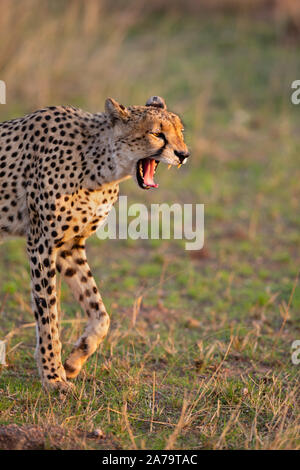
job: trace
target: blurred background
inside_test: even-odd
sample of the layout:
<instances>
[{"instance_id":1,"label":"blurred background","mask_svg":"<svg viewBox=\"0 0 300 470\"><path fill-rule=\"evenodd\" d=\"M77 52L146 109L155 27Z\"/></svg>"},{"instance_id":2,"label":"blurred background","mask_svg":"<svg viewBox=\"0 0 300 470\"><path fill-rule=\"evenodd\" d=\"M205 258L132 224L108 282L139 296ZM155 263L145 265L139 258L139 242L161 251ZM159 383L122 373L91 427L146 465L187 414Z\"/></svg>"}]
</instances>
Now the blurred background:
<instances>
[{"instance_id":1,"label":"blurred background","mask_svg":"<svg viewBox=\"0 0 300 470\"><path fill-rule=\"evenodd\" d=\"M291 83L300 77L300 6L298 0L179 0L127 1L117 0L113 3L105 0L25 0L0 0L0 79L7 83L7 105L0 105L0 120L7 120L49 105L70 104L94 112L103 111L105 97L111 96L126 105L144 104L149 96L156 94L164 97L170 109L182 115L186 130L186 138L193 156L189 164L178 172L160 167L157 177L160 187L159 191L142 192L132 181L122 184L121 192L134 196L128 203L135 201L205 203L206 241L204 249L198 253L179 253L200 262L211 258L220 263L227 254L227 245L233 249L229 256L238 257L240 269L242 260L238 250L248 251L253 263L258 263L259 256L258 243L263 247L265 269L271 268L273 261L291 263L292 273L285 272L287 278L294 275L299 257L298 243L299 217L299 131L300 107L291 104ZM162 242L163 249L172 250L177 244ZM144 249L152 242L140 242ZM276 275L276 270L271 269L271 276Z\"/></svg>"},{"instance_id":2,"label":"blurred background","mask_svg":"<svg viewBox=\"0 0 300 470\"><path fill-rule=\"evenodd\" d=\"M286 392L290 394L297 369L290 362L290 343L300 337L300 290L298 280L300 253L300 220L299 216L300 182L300 106L291 104L292 82L300 77L300 4L298 0L117 0L113 2L102 0L0 0L0 79L7 83L6 105L0 105L0 121L11 119L48 105L69 104L94 112L103 111L105 97L111 96L125 105L144 104L150 95L163 95L169 108L182 116L187 140L192 156L188 164L178 170L159 167L156 178L161 187L156 191L141 191L131 180L121 185L121 193L129 196L129 202L205 203L205 245L201 251L187 252L180 241L101 241L94 237L87 243L91 264L112 317L112 329L103 351L108 356L113 347L118 352L113 361L121 357L126 370L144 354L146 339L160 334L160 339L150 355L152 362L146 366L162 372L177 363L171 375L175 396L192 383L190 377L184 382L188 370L204 375L211 373L225 354L230 338L234 337L223 377L226 389L217 392L229 399L229 415L220 415L224 422L235 408L230 399L242 387L241 374L252 374L264 388L264 378L276 377L277 385L291 383ZM1 325L4 334L22 321L32 321L29 303L29 276L23 240L11 240L0 247L0 290L2 301L1 311L10 311L9 319ZM294 446L299 435L299 413L296 421L294 407L281 427L288 430L284 438L273 428L264 433L263 420L257 432L261 438L245 437L238 428L236 435L228 437L231 446L266 447ZM198 431L195 425L188 439L189 444L198 442L201 433L221 447L226 445L218 438L218 427ZM62 284L63 313L67 317L81 316L70 293ZM34 347L34 332L9 356L11 363L22 364L22 348ZM66 343L75 341L78 328L63 326ZM134 336L136 346L135 359L125 354ZM169 388L161 399L168 410ZM270 407L267 401L261 405L266 417ZM216 404L212 393L209 407L213 410ZM278 388L271 397L282 397ZM171 408L181 407L173 401Z\"/></svg>"}]
</instances>

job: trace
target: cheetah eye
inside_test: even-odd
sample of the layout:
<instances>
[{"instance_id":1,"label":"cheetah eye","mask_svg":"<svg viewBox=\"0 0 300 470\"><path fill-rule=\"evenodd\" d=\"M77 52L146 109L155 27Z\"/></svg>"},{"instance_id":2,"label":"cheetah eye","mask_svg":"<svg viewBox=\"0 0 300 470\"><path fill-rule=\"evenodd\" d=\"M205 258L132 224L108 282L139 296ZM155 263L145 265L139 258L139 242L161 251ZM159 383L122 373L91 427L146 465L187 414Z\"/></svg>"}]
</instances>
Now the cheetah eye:
<instances>
[{"instance_id":1,"label":"cheetah eye","mask_svg":"<svg viewBox=\"0 0 300 470\"><path fill-rule=\"evenodd\" d=\"M159 131L155 132L151 132L151 130L149 133L154 136L158 138L165 139L165 137L163 133Z\"/></svg>"}]
</instances>

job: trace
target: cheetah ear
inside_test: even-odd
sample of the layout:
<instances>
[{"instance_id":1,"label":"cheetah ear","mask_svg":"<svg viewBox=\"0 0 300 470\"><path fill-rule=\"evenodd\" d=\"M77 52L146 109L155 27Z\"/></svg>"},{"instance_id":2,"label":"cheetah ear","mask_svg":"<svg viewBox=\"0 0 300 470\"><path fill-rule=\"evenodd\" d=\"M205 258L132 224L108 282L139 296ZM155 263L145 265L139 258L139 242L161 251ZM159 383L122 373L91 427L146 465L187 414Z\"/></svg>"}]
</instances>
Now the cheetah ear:
<instances>
[{"instance_id":1,"label":"cheetah ear","mask_svg":"<svg viewBox=\"0 0 300 470\"><path fill-rule=\"evenodd\" d=\"M129 117L129 113L127 109L121 104L120 104L112 98L107 98L105 102L105 111L111 118L114 121L118 120L127 121Z\"/></svg>"},{"instance_id":2,"label":"cheetah ear","mask_svg":"<svg viewBox=\"0 0 300 470\"><path fill-rule=\"evenodd\" d=\"M164 109L166 110L167 108L165 101L162 97L157 96L153 96L149 98L146 103L146 106L150 106L159 108Z\"/></svg>"}]
</instances>

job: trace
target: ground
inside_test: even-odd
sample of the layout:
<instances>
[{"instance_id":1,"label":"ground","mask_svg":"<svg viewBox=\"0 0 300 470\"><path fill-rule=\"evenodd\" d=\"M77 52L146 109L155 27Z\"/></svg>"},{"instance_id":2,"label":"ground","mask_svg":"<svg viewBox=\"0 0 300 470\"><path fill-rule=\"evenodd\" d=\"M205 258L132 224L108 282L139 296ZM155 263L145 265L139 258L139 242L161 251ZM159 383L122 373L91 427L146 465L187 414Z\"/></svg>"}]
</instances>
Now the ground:
<instances>
[{"instance_id":1,"label":"ground","mask_svg":"<svg viewBox=\"0 0 300 470\"><path fill-rule=\"evenodd\" d=\"M2 368L0 379L0 449L3 445L3 436L12 436L12 447L42 448L249 449L300 448L299 367L291 362L291 343L300 338L299 235L299 187L300 108L290 103L291 82L299 77L299 50L295 43L265 22L216 18L199 22L190 18L149 18L127 29L113 59L123 73L117 97L108 79L101 91L127 104L141 104L151 93L164 96L170 108L182 115L192 156L188 164L179 170L160 167L156 176L161 188L155 191L141 191L131 180L121 185L121 194L128 194L128 202L205 203L205 246L201 251L185 251L183 241L101 241L95 236L88 241L88 257L112 321L109 336L76 381L77 393L62 402L59 396L47 395L42 391L34 360L35 332L31 324L29 269L25 253L25 241L18 239L8 241L0 246L1 338L13 332L8 343L7 366ZM66 287L62 282L62 335L65 357L81 330L83 316ZM16 115L16 107L8 103L0 109L2 120ZM92 99L75 95L72 104L88 107ZM18 106L18 112L33 110L27 102ZM135 75L124 66L131 62L136 65ZM101 429L99 437L92 433Z\"/></svg>"}]
</instances>

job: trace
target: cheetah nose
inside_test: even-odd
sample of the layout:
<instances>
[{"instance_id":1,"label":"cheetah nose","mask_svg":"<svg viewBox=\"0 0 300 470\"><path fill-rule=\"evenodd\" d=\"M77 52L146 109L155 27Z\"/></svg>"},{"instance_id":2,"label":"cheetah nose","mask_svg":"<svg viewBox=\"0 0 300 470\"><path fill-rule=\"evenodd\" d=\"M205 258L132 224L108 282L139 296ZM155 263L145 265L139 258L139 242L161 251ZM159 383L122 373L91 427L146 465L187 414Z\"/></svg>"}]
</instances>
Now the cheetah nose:
<instances>
[{"instance_id":1,"label":"cheetah nose","mask_svg":"<svg viewBox=\"0 0 300 470\"><path fill-rule=\"evenodd\" d=\"M188 152L186 152L174 150L175 155L179 158L180 162L180 164L185 164L187 159L190 155L190 153Z\"/></svg>"}]
</instances>

